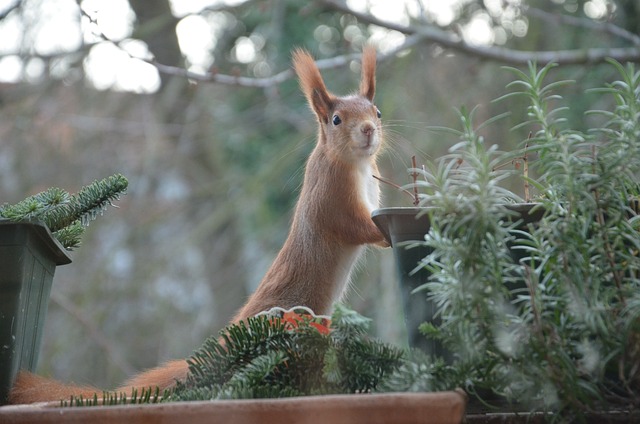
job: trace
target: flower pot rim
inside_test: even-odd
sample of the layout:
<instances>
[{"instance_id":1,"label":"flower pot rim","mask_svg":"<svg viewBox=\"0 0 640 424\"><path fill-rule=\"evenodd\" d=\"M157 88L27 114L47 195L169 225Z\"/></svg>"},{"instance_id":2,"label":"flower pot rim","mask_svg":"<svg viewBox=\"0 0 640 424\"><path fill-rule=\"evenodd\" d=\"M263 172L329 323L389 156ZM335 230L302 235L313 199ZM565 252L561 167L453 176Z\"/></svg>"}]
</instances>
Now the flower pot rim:
<instances>
[{"instance_id":1,"label":"flower pot rim","mask_svg":"<svg viewBox=\"0 0 640 424\"><path fill-rule=\"evenodd\" d=\"M16 423L29 423L33 422L54 423L66 421L75 422L88 422L97 421L107 423L126 422L171 422L210 423L212 415L216 417L216 422L263 422L267 423L284 422L303 422L311 424L330 422L356 424L396 422L407 424L422 423L428 415L435 423L460 423L465 415L467 395L459 389L455 391L360 394L308 396L287 398L196 401L149 404L61 408L59 402L55 402L26 405L12 405L0 407L0 420Z\"/></svg>"},{"instance_id":2,"label":"flower pot rim","mask_svg":"<svg viewBox=\"0 0 640 424\"><path fill-rule=\"evenodd\" d=\"M425 212L438 208L433 206L427 206L423 207L415 206L409 207L384 207L373 210L371 214L371 218L383 234L386 240L393 246L392 233L400 236L401 241L422 239L422 237L416 238L409 235L415 235L417 230L425 230L421 235L422 236L428 232L429 220L429 215ZM525 223L535 222L540 220L544 213L543 204L531 202L513 203L504 202L506 208L521 215ZM409 215L413 217L413 220L408 220Z\"/></svg>"},{"instance_id":3,"label":"flower pot rim","mask_svg":"<svg viewBox=\"0 0 640 424\"><path fill-rule=\"evenodd\" d=\"M0 227L7 226L23 227L32 229L37 238L39 239L43 246L52 256L53 260L57 266L68 264L72 262L72 259L69 253L55 237L48 227L41 220L32 220L14 221L4 218L0 218Z\"/></svg>"},{"instance_id":4,"label":"flower pot rim","mask_svg":"<svg viewBox=\"0 0 640 424\"><path fill-rule=\"evenodd\" d=\"M372 210L371 216L376 216L384 214L390 214L409 215L424 211L436 209L438 207L432 206L393 206L391 207L383 207ZM539 202L527 202L509 203L505 202L504 205L509 209L516 211L527 211L537 207L542 207L543 204Z\"/></svg>"}]
</instances>

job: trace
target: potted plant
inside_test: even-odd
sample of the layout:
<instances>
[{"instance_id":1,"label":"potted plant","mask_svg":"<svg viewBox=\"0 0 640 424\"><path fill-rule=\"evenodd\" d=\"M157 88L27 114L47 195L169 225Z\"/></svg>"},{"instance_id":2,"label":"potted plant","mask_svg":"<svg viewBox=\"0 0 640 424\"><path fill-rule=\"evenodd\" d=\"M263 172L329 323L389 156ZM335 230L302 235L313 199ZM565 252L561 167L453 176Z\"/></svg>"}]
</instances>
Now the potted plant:
<instances>
[{"instance_id":1,"label":"potted plant","mask_svg":"<svg viewBox=\"0 0 640 424\"><path fill-rule=\"evenodd\" d=\"M446 359L443 374L463 384L468 393L480 398L488 393L518 404L518 409L551 411L565 418L583 418L601 411L617 410L626 418L637 411L639 397L640 309L639 295L640 243L637 214L638 178L640 174L640 75L630 64L626 67L612 61L622 78L596 92L612 96L616 103L612 111L589 112L603 117L605 123L587 132L568 129L559 115L563 109L551 107L560 98L550 93L562 83L543 84L552 64L539 69L532 63L528 73L513 70L519 78L508 86L519 88L505 97L522 96L529 100L528 113L530 120L521 125L531 127L532 134L524 143L522 150L508 158L489 146L475 132L469 114L462 112L461 142L453 148L450 155L421 173L425 179L418 184L426 191L422 196L424 228L412 244L424 249L410 268L424 270L416 290L426 290L437 320L422 325L422 331L442 344L451 355ZM522 221L509 205L520 200L499 183L511 173L499 165L514 158L527 158L527 152L534 152L538 159L530 164L539 177L524 180L538 191L535 224L521 228Z\"/></svg>"},{"instance_id":2,"label":"potted plant","mask_svg":"<svg viewBox=\"0 0 640 424\"><path fill-rule=\"evenodd\" d=\"M0 207L0 398L0 405L5 403L19 369L34 371L37 363L48 306L50 290L56 266L71 263L68 251L79 246L81 236L86 225L113 200L126 190L127 181L122 175L115 175L102 181L96 181L72 195L59 188L51 188L13 205L6 204Z\"/></svg>"}]
</instances>

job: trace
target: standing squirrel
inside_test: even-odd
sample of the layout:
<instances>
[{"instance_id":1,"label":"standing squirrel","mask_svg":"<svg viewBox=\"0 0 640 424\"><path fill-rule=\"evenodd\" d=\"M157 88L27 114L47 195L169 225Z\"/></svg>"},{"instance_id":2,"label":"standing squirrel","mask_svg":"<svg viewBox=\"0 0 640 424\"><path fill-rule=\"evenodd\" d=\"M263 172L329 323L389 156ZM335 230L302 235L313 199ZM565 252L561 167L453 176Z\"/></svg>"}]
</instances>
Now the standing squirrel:
<instances>
[{"instance_id":1,"label":"standing squirrel","mask_svg":"<svg viewBox=\"0 0 640 424\"><path fill-rule=\"evenodd\" d=\"M371 219L371 212L379 206L379 186L373 175L378 173L376 158L383 140L380 112L373 102L375 91L376 52L372 47L365 47L362 58L362 72L359 93L342 97L335 96L328 91L313 58L304 50L298 49L293 52L293 65L303 92L318 121L317 144L308 159L302 189L295 210L291 227L287 240L256 290L231 321L235 323L276 306L287 308L300 305L310 307L316 314L329 314L334 302L341 298L349 281L351 272L366 243L387 246L383 236ZM72 395L90 397L101 390L90 387L70 386L26 372L20 372L10 395L10 403L28 403L66 398ZM139 389L158 386L162 390L172 387L177 380L184 380L189 372L186 360L175 360L130 378L117 392L129 392L133 386Z\"/></svg>"}]
</instances>

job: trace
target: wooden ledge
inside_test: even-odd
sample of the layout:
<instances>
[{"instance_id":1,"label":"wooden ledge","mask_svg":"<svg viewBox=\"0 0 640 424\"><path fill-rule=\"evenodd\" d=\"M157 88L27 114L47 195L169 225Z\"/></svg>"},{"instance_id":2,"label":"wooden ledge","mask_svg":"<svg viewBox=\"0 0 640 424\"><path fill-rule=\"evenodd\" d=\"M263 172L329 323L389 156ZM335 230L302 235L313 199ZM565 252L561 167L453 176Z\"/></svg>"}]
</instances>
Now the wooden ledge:
<instances>
[{"instance_id":1,"label":"wooden ledge","mask_svg":"<svg viewBox=\"0 0 640 424\"><path fill-rule=\"evenodd\" d=\"M439 392L435 393L403 393L317 396L277 399L204 401L141 405L60 408L59 404L50 403L27 405L13 405L0 407L0 422L8 424L63 423L90 423L94 424L133 423L139 424L156 423L179 423L200 424L231 423L238 424L251 423L360 424L392 423L397 424L452 424L461 422L465 414L466 396L461 392Z\"/></svg>"}]
</instances>

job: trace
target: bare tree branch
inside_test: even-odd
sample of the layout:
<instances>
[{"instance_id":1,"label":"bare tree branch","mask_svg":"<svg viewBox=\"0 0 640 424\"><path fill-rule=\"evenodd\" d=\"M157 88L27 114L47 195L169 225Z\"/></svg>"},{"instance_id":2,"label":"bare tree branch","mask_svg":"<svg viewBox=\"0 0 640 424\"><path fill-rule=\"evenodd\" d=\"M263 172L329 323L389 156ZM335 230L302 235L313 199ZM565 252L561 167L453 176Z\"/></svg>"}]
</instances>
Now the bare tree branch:
<instances>
[{"instance_id":1,"label":"bare tree branch","mask_svg":"<svg viewBox=\"0 0 640 424\"><path fill-rule=\"evenodd\" d=\"M282 83L294 77L294 73L292 69L286 69L272 76L263 78L256 78L210 72L203 74L192 72L183 68L165 65L152 60L145 61L153 65L161 72L169 75L180 76L196 81L217 83L237 86L259 88L268 88ZM352 61L360 59L360 54L352 54L342 55L327 59L319 60L316 63L319 69L333 69L343 67ZM394 56L401 51L409 48L419 43L424 37L420 34L406 38L404 43L389 51L378 55L378 61L382 62Z\"/></svg>"},{"instance_id":2,"label":"bare tree branch","mask_svg":"<svg viewBox=\"0 0 640 424\"><path fill-rule=\"evenodd\" d=\"M483 59L514 65L525 65L529 62L568 64L586 64L601 63L610 58L623 62L640 62L640 37L612 24L595 22L568 16L558 16L533 8L528 8L527 13L534 17L605 32L632 42L635 46L612 48L605 47L551 51L524 51L494 46L471 45L458 35L430 25L403 25L383 20L370 14L356 11L349 8L344 0L317 0L331 9L356 17L359 21L402 33L407 36L403 44L378 56L380 62L395 56L399 52L424 42L435 43L443 47ZM286 69L269 77L259 78L220 73L214 71L203 73L192 72L182 67L168 65L153 59L140 58L133 56L120 46L118 41L111 40L96 27L92 31L101 39L112 43L128 53L131 58L144 61L155 66L159 73L187 78L195 81L256 88L269 88L280 84L294 77L293 69ZM359 54L347 54L317 61L319 69L331 69L343 67L352 61L359 59ZM81 13L92 22L96 22L86 11L80 8ZM226 7L210 7L206 11L215 11L226 10ZM18 1L12 8L18 7L22 2ZM87 43L84 48L91 47Z\"/></svg>"},{"instance_id":3,"label":"bare tree branch","mask_svg":"<svg viewBox=\"0 0 640 424\"><path fill-rule=\"evenodd\" d=\"M498 61L505 64L518 65L524 65L530 62L548 63L553 62L564 65L571 64L590 64L604 62L608 57L621 62L640 62L640 48L636 47L620 48L596 48L550 51L522 51L494 46L478 46L467 43L461 38L445 31L431 26L406 26L382 20L369 14L355 11L349 8L343 0L319 0L324 4L331 8L353 16L362 22L400 32L406 35L419 35L426 41L434 42L444 47L484 59Z\"/></svg>"},{"instance_id":4,"label":"bare tree branch","mask_svg":"<svg viewBox=\"0 0 640 424\"><path fill-rule=\"evenodd\" d=\"M248 0L241 3L235 5L231 5L224 3L216 4L208 6L202 9L201 12L228 12L234 14L239 11L247 8L252 6L252 3L261 3L257 0ZM259 5L255 7L260 7Z\"/></svg>"},{"instance_id":5,"label":"bare tree branch","mask_svg":"<svg viewBox=\"0 0 640 424\"><path fill-rule=\"evenodd\" d=\"M4 11L0 12L0 20L4 19L15 10L21 7L22 5L22 0L16 0L16 2L6 8Z\"/></svg>"},{"instance_id":6,"label":"bare tree branch","mask_svg":"<svg viewBox=\"0 0 640 424\"><path fill-rule=\"evenodd\" d=\"M570 16L562 14L553 14L537 8L528 7L525 11L527 15L555 24L565 24L577 27L581 27L591 30L607 33L620 38L630 41L636 46L640 46L640 37L616 25L606 22L600 22L587 19Z\"/></svg>"}]
</instances>

